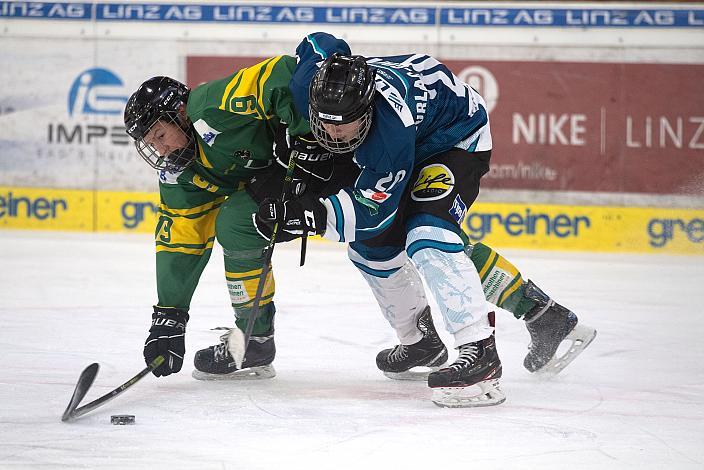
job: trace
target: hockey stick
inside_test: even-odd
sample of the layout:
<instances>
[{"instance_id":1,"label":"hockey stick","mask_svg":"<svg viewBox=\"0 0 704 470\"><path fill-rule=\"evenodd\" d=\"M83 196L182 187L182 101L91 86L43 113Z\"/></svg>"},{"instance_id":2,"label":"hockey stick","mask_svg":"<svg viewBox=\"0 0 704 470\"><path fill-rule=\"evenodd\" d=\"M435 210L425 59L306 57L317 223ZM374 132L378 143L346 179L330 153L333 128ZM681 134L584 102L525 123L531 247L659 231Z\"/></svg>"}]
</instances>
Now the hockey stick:
<instances>
[{"instance_id":1,"label":"hockey stick","mask_svg":"<svg viewBox=\"0 0 704 470\"><path fill-rule=\"evenodd\" d=\"M270 270L270 266L277 237L280 227L278 219L274 224L272 235L267 246L261 274L260 274L251 312L249 316L244 334L236 327L231 330L228 338L229 350L232 355L238 369L241 369L245 358L246 351L246 347L251 336L255 322L259 314L261 300L263 293L265 283ZM295 158L290 158L288 163L283 185L282 190L281 201L285 201L292 183L295 166Z\"/></svg>"},{"instance_id":2,"label":"hockey stick","mask_svg":"<svg viewBox=\"0 0 704 470\"><path fill-rule=\"evenodd\" d=\"M301 245L300 262L299 266L304 266L306 257L307 243L308 236L306 231L301 240Z\"/></svg>"},{"instance_id":3,"label":"hockey stick","mask_svg":"<svg viewBox=\"0 0 704 470\"><path fill-rule=\"evenodd\" d=\"M165 361L164 357L160 355L155 358L150 364L136 375L126 382L110 392L83 406L78 407L80 401L84 398L95 379L99 370L99 363L94 363L88 366L81 374L71 399L67 407L62 416L61 421L66 422L71 421L101 406L110 400L116 397L136 383L153 370L158 367Z\"/></svg>"}]
</instances>

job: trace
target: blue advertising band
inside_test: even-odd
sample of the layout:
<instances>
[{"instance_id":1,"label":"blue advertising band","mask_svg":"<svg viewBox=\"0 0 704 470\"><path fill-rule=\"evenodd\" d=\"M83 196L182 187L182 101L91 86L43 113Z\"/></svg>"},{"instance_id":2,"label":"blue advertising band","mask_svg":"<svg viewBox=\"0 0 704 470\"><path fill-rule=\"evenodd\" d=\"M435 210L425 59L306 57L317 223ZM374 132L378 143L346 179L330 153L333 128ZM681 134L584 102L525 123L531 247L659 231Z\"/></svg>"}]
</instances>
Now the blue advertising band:
<instances>
[{"instance_id":1,"label":"blue advertising band","mask_svg":"<svg viewBox=\"0 0 704 470\"><path fill-rule=\"evenodd\" d=\"M68 2L34 2L0 1L0 18L50 20L119 21L244 23L249 24L267 23L282 24L369 25L479 27L638 28L704 28L704 8L600 8L596 6L585 8L518 7L504 8L476 5L469 7L420 6L416 7L402 7L387 5L303 6L274 4L170 4L94 2L90 3Z\"/></svg>"}]
</instances>

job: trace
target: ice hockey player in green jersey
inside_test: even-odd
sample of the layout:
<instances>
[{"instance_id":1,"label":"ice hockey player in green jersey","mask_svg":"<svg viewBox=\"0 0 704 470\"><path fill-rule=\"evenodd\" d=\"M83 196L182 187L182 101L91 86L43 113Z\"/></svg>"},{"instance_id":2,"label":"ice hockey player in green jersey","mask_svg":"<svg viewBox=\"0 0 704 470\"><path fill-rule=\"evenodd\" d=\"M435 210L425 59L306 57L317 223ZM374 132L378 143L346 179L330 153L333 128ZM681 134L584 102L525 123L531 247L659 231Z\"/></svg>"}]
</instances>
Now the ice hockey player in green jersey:
<instances>
[{"instance_id":1,"label":"ice hockey player in green jersey","mask_svg":"<svg viewBox=\"0 0 704 470\"><path fill-rule=\"evenodd\" d=\"M301 136L310 132L308 125L295 111L288 86L296 58L284 55L271 58L221 79L209 82L192 89L169 77L154 77L144 82L129 99L124 114L127 133L134 139L138 152L148 164L159 171L160 205L155 233L158 301L153 310L151 327L143 350L147 364L160 354L168 359L153 372L158 377L181 371L185 350L184 338L191 299L210 256L215 239L223 248L227 285L239 330L245 329L262 271L267 240L258 233L252 221L258 205L248 191L248 182L257 175L270 174L275 165L272 149L277 129L286 124L290 136ZM237 369L228 346L228 334L223 335L219 344L196 352L194 378L201 379L253 377L260 378L273 377L275 373L272 363L275 355L274 336L274 279L270 270L266 280L259 311L241 369ZM300 137L291 137L294 142L306 142Z\"/></svg>"}]
</instances>

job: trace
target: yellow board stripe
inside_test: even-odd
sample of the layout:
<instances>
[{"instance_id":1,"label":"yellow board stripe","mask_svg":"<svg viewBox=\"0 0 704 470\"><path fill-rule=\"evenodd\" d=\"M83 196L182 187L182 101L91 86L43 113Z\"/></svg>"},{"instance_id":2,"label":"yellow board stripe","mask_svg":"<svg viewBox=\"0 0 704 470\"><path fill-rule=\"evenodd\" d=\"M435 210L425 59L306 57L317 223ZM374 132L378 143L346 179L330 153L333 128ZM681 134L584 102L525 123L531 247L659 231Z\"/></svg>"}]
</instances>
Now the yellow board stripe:
<instances>
[{"instance_id":1,"label":"yellow board stripe","mask_svg":"<svg viewBox=\"0 0 704 470\"><path fill-rule=\"evenodd\" d=\"M703 208L657 207L582 206L513 203L475 203L464 227L470 239L477 242L487 238L495 248L633 253L670 254L704 256L704 238L702 232ZM159 209L160 198L158 192L131 192L0 186L0 230L60 230L154 233L161 216L169 216L168 208ZM197 216L194 212L215 208L220 201L199 208L174 210L174 223ZM171 242L204 243L208 236L189 236ZM215 187L205 182L205 189L212 192ZM484 278L491 271L479 268ZM257 101L251 97L254 108ZM657 199L665 204L667 199Z\"/></svg>"}]
</instances>

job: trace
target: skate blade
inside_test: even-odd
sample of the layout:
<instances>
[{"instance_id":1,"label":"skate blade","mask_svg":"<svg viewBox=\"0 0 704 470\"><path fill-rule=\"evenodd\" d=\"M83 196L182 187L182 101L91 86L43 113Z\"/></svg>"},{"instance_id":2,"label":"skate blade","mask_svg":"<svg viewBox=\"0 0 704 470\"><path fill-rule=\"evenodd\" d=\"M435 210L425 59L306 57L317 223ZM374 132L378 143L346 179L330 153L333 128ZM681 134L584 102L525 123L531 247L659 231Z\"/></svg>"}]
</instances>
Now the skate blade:
<instances>
[{"instance_id":1,"label":"skate blade","mask_svg":"<svg viewBox=\"0 0 704 470\"><path fill-rule=\"evenodd\" d=\"M464 408L493 406L501 404L506 400L506 396L500 388L498 379L493 379L480 382L474 386L462 387L443 387L433 388L433 395L431 399L433 403L440 407L457 408ZM477 394L477 388L480 389Z\"/></svg>"},{"instance_id":2,"label":"skate blade","mask_svg":"<svg viewBox=\"0 0 704 470\"><path fill-rule=\"evenodd\" d=\"M580 324L578 324L565 338L563 341L570 341L569 347L565 353L559 356L557 354L544 366L536 371L535 375L542 377L551 377L556 375L569 365L596 337L597 331L593 328Z\"/></svg>"},{"instance_id":3,"label":"skate blade","mask_svg":"<svg viewBox=\"0 0 704 470\"><path fill-rule=\"evenodd\" d=\"M234 381L253 380L268 379L276 376L276 372L272 364L262 366L258 366L244 369L225 374L213 374L197 370L193 370L192 375L193 379L208 381Z\"/></svg>"},{"instance_id":4,"label":"skate blade","mask_svg":"<svg viewBox=\"0 0 704 470\"><path fill-rule=\"evenodd\" d=\"M415 367L403 372L383 372L385 377L395 380L418 381L427 381L428 375L432 372L436 371L444 367L447 367L448 363L446 362L437 366L421 366Z\"/></svg>"}]
</instances>

